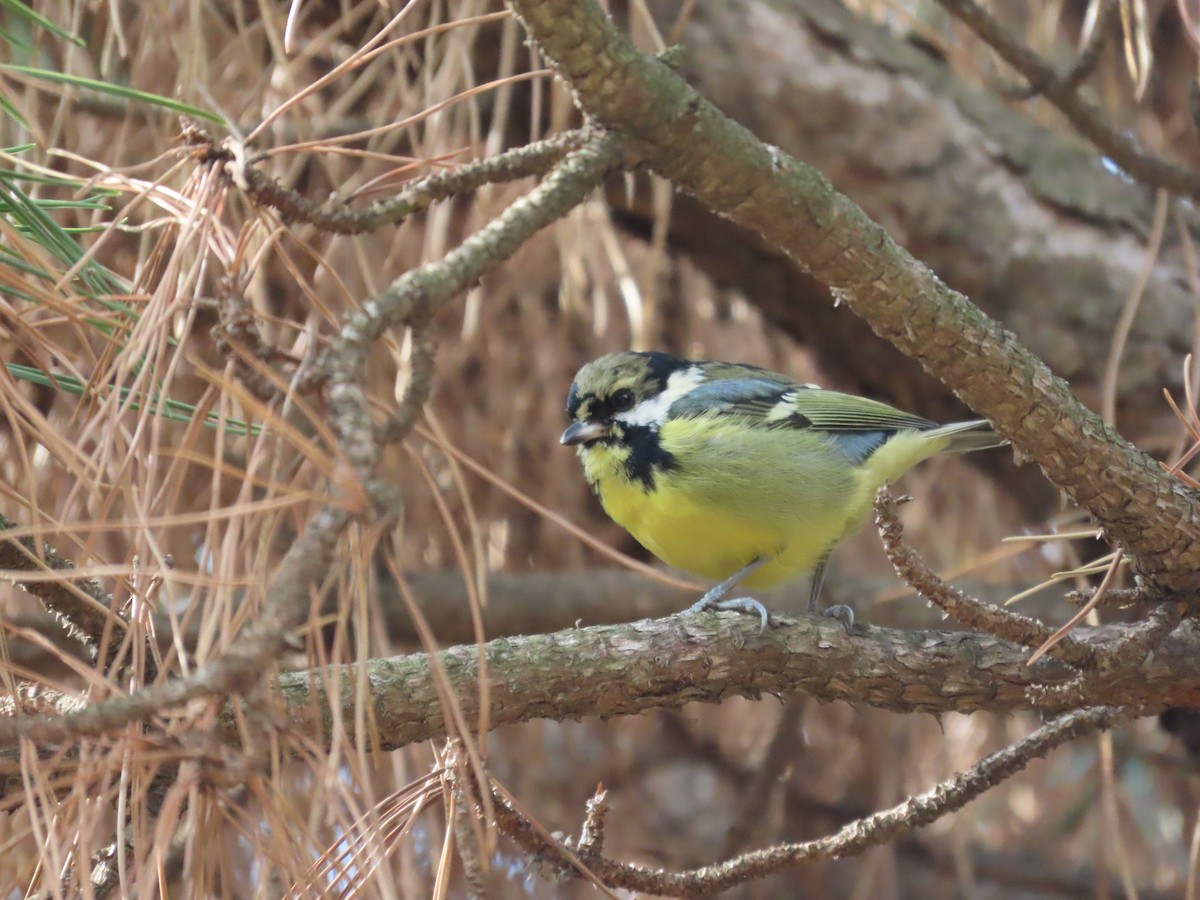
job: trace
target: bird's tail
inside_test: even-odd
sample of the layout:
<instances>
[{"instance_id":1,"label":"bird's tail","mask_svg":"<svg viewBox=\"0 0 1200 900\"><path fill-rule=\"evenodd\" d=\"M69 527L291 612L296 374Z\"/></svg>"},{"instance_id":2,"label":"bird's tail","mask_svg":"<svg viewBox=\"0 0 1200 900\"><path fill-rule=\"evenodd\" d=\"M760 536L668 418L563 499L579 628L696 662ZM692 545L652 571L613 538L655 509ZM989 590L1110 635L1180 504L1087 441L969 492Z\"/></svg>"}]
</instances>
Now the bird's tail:
<instances>
[{"instance_id":1,"label":"bird's tail","mask_svg":"<svg viewBox=\"0 0 1200 900\"><path fill-rule=\"evenodd\" d=\"M995 433L990 422L986 420L973 420L942 425L925 432L925 436L932 438L937 437L949 437L949 442L939 453L960 453L999 447L1008 444L1007 440Z\"/></svg>"}]
</instances>

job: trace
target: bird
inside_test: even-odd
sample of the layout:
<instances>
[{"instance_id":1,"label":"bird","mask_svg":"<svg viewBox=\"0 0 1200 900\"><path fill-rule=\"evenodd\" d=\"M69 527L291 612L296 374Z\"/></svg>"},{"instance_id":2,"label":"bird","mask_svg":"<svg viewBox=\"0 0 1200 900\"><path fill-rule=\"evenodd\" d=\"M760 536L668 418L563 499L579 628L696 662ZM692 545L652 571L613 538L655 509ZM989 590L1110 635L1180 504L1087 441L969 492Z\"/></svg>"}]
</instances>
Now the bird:
<instances>
[{"instance_id":1,"label":"bird","mask_svg":"<svg viewBox=\"0 0 1200 900\"><path fill-rule=\"evenodd\" d=\"M670 566L718 583L685 611L736 610L759 615L764 630L770 620L766 608L752 597L725 597L736 586L768 588L810 573L809 611L817 611L825 570L833 546L865 524L877 490L920 462L939 453L978 450L1006 444L985 419L940 425L874 400L800 383L785 375L751 365L681 358L664 353L627 351L604 355L581 366L570 388L566 408L569 423L559 443L577 448L584 474L607 514L651 553ZM852 625L854 613L846 607L832 607L824 612Z\"/></svg>"}]
</instances>

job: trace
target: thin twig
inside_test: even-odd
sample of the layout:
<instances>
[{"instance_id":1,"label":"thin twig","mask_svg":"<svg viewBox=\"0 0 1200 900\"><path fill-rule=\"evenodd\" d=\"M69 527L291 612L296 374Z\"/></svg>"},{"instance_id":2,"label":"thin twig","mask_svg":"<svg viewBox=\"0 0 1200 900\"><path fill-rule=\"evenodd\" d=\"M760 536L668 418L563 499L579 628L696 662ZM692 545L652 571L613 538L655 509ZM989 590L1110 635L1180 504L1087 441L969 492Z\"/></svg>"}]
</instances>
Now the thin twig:
<instances>
[{"instance_id":1,"label":"thin twig","mask_svg":"<svg viewBox=\"0 0 1200 900\"><path fill-rule=\"evenodd\" d=\"M1095 707L1067 713L1012 745L986 757L967 771L954 775L929 790L909 798L894 807L851 822L829 837L797 844L783 844L744 855L720 864L683 872L675 872L622 863L579 850L577 858L609 887L676 897L692 897L728 889L806 863L849 856L892 840L899 834L929 824L961 808L1060 745L1089 732L1110 728L1133 712L1115 707ZM564 875L575 874L575 864L565 860L535 826L498 792L494 795L498 827L530 854L539 856Z\"/></svg>"},{"instance_id":2,"label":"thin twig","mask_svg":"<svg viewBox=\"0 0 1200 900\"><path fill-rule=\"evenodd\" d=\"M1200 197L1200 175L1144 148L1128 131L1115 127L1096 104L1080 95L1073 85L1066 81L1060 82L1054 69L1038 54L1014 37L987 11L972 0L938 0L939 4L969 27L1032 85L1045 85L1041 93L1060 110L1078 131L1131 176L1144 184L1193 197Z\"/></svg>"},{"instance_id":3,"label":"thin twig","mask_svg":"<svg viewBox=\"0 0 1200 900\"><path fill-rule=\"evenodd\" d=\"M886 552L897 573L908 585L963 624L1031 648L1043 646L1055 632L1039 621L972 598L941 580L925 563L918 554L903 542L903 529L897 516L897 502L886 485L877 492L875 502L876 523ZM1056 657L1077 667L1089 665L1094 649L1073 639L1064 639L1057 648Z\"/></svg>"},{"instance_id":4,"label":"thin twig","mask_svg":"<svg viewBox=\"0 0 1200 900\"><path fill-rule=\"evenodd\" d=\"M379 439L385 443L394 443L404 438L413 428L432 389L436 349L431 320L427 320L412 328L412 349L410 363L410 374L404 395L397 409L379 429Z\"/></svg>"},{"instance_id":5,"label":"thin twig","mask_svg":"<svg viewBox=\"0 0 1200 900\"><path fill-rule=\"evenodd\" d=\"M1101 58L1108 32L1116 17L1119 0L1100 0L1100 9L1092 28L1071 67L1061 75L1055 74L1051 82L1035 82L1031 79L1023 86L998 87L999 92L1011 100L1029 100L1045 92L1049 84L1056 84L1060 90L1075 91L1090 74Z\"/></svg>"},{"instance_id":6,"label":"thin twig","mask_svg":"<svg viewBox=\"0 0 1200 900\"><path fill-rule=\"evenodd\" d=\"M1108 608L1124 609L1146 600L1146 595L1139 587L1131 588L1109 588L1096 606ZM1072 605L1081 606L1090 602L1096 595L1096 587L1070 591L1063 595L1063 599Z\"/></svg>"},{"instance_id":7,"label":"thin twig","mask_svg":"<svg viewBox=\"0 0 1200 900\"><path fill-rule=\"evenodd\" d=\"M451 824L454 832L455 846L463 866L463 877L468 898L472 900L485 900L488 894L484 877L485 867L481 857L479 835L477 831L477 811L474 797L463 788L463 782L470 779L463 754L456 766L446 772L454 798L454 810Z\"/></svg>"},{"instance_id":8,"label":"thin twig","mask_svg":"<svg viewBox=\"0 0 1200 900\"><path fill-rule=\"evenodd\" d=\"M533 175L541 175L588 140L590 133L587 129L576 129L536 143L511 150L494 157L432 174L412 183L393 198L376 201L361 209L354 209L342 200L329 204L317 203L283 186L248 163L242 164L234 153L226 153L220 157L227 167L234 167L231 175L236 183L241 184L255 203L277 209L286 223L307 223L327 232L341 234L358 234L372 231L386 225L395 224L441 200L471 192L487 184L507 182Z\"/></svg>"},{"instance_id":9,"label":"thin twig","mask_svg":"<svg viewBox=\"0 0 1200 900\"><path fill-rule=\"evenodd\" d=\"M610 808L607 801L608 792L601 783L597 788L593 795L586 803L586 812L584 820L576 846L580 852L598 854L603 851L605 832L605 820Z\"/></svg>"},{"instance_id":10,"label":"thin twig","mask_svg":"<svg viewBox=\"0 0 1200 900\"><path fill-rule=\"evenodd\" d=\"M93 654L101 642L105 629L120 619L111 613L112 599L95 580L75 578L68 580L15 581L16 586L38 598L44 607L64 624L70 634L85 643ZM2 533L22 527L0 515L0 570L13 571L42 572L47 569L70 573L75 564L63 558L47 543L43 542L39 550L33 536L11 538Z\"/></svg>"},{"instance_id":11,"label":"thin twig","mask_svg":"<svg viewBox=\"0 0 1200 900\"><path fill-rule=\"evenodd\" d=\"M290 380L300 365L300 361L264 340L258 328L256 318L249 308L234 276L228 275L219 279L216 289L219 322L212 330L215 349L224 357L234 363L238 376L249 391L264 404L282 399L283 393L276 382ZM273 369L277 365L281 366L274 381L257 367Z\"/></svg>"}]
</instances>

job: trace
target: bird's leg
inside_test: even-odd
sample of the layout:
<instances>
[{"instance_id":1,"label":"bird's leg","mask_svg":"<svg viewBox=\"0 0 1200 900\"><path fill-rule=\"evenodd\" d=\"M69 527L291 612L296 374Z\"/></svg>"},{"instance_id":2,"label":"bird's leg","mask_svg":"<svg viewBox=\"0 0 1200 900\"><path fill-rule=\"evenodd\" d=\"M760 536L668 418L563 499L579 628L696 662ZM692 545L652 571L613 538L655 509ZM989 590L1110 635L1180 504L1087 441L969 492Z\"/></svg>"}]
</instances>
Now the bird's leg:
<instances>
[{"instance_id":1,"label":"bird's leg","mask_svg":"<svg viewBox=\"0 0 1200 900\"><path fill-rule=\"evenodd\" d=\"M768 623L768 612L760 602L750 597L723 599L724 595L746 577L769 561L770 557L760 557L753 560L745 566L706 592L699 600L686 610L684 614L692 614L712 610L730 610L759 615L761 620L761 630L765 630Z\"/></svg>"},{"instance_id":2,"label":"bird's leg","mask_svg":"<svg viewBox=\"0 0 1200 900\"><path fill-rule=\"evenodd\" d=\"M812 573L811 578L809 605L809 612L814 614L818 610L820 594L823 584L828 557L827 554L820 559Z\"/></svg>"},{"instance_id":3,"label":"bird's leg","mask_svg":"<svg viewBox=\"0 0 1200 900\"><path fill-rule=\"evenodd\" d=\"M809 612L814 613L818 611L820 594L823 584L828 557L827 553L817 564L811 576L811 582L809 604ZM854 613L852 608L843 604L837 604L822 611L822 615L837 619L843 623L848 630L854 623Z\"/></svg>"}]
</instances>

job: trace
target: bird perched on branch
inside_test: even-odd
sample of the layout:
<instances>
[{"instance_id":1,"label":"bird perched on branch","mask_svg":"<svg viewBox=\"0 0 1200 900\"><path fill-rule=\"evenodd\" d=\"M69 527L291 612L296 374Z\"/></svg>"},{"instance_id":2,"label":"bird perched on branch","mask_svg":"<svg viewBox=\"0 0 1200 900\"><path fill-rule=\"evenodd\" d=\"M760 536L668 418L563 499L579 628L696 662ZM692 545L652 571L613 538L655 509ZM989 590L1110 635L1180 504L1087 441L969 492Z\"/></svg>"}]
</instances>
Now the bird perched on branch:
<instances>
[{"instance_id":1,"label":"bird perched on branch","mask_svg":"<svg viewBox=\"0 0 1200 900\"><path fill-rule=\"evenodd\" d=\"M879 402L799 383L783 375L748 365L682 359L656 352L622 352L601 357L581 367L568 393L567 412L571 422L560 442L577 448L587 478L607 513L659 559L691 574L720 582L688 610L731 609L759 614L765 628L768 617L762 604L750 597L725 598L734 585L767 588L811 572L810 611L817 608L825 566L833 546L864 524L877 489L933 454L990 448L1005 443L984 419L939 425ZM826 612L852 622L852 612L844 606Z\"/></svg>"}]
</instances>

